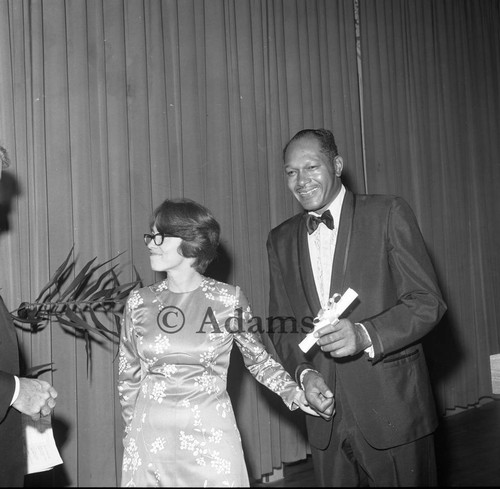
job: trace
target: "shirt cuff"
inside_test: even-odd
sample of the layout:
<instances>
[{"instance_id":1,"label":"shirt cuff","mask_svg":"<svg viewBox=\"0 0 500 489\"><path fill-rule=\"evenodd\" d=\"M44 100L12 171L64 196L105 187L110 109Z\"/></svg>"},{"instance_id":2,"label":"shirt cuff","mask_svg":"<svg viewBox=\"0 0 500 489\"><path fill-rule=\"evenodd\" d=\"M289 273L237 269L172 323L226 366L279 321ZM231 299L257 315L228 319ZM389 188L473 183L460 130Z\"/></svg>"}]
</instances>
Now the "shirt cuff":
<instances>
[{"instance_id":1,"label":"shirt cuff","mask_svg":"<svg viewBox=\"0 0 500 489\"><path fill-rule=\"evenodd\" d=\"M363 350L369 355L370 358L374 358L374 349L373 344ZM367 330L363 324L361 323L355 323L358 325L362 328L366 335L370 340L371 344L372 343L370 335L369 335Z\"/></svg>"},{"instance_id":2,"label":"shirt cuff","mask_svg":"<svg viewBox=\"0 0 500 489\"><path fill-rule=\"evenodd\" d=\"M300 374L299 378L299 382L298 382L301 389L303 389L303 380L306 373L311 372L317 372L317 371L311 368L305 368Z\"/></svg>"},{"instance_id":3,"label":"shirt cuff","mask_svg":"<svg viewBox=\"0 0 500 489\"><path fill-rule=\"evenodd\" d=\"M15 388L13 396L11 401L10 406L12 406L17 399L19 394L20 388L20 381L18 377L14 375L15 383Z\"/></svg>"}]
</instances>

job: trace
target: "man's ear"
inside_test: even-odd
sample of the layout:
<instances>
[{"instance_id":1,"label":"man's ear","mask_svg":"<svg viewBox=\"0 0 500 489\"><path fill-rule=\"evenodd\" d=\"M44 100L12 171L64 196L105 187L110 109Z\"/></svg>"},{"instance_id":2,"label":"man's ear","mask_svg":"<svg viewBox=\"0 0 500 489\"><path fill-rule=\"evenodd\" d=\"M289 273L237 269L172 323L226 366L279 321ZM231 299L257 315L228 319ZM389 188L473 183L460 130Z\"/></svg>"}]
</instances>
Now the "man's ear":
<instances>
[{"instance_id":1,"label":"man's ear","mask_svg":"<svg viewBox=\"0 0 500 489\"><path fill-rule=\"evenodd\" d=\"M340 177L342 173L343 169L343 160L341 156L337 155L334 160L334 164L335 174L337 177Z\"/></svg>"}]
</instances>

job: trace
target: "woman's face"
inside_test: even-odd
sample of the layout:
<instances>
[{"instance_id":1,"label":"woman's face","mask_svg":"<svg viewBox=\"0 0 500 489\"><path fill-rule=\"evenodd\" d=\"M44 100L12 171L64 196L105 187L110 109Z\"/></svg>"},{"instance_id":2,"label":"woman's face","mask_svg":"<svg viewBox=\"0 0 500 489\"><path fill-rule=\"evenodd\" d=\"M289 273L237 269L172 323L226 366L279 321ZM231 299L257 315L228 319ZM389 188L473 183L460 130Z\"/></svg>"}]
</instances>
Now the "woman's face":
<instances>
[{"instance_id":1,"label":"woman's face","mask_svg":"<svg viewBox=\"0 0 500 489\"><path fill-rule=\"evenodd\" d=\"M182 256L179 249L182 239L178 237L164 237L162 245L156 245L152 239L147 248L150 250L150 263L153 271L162 272L167 272L178 268L188 260L192 261L194 259L189 259ZM155 234L158 233L156 226L154 226L151 233Z\"/></svg>"}]
</instances>

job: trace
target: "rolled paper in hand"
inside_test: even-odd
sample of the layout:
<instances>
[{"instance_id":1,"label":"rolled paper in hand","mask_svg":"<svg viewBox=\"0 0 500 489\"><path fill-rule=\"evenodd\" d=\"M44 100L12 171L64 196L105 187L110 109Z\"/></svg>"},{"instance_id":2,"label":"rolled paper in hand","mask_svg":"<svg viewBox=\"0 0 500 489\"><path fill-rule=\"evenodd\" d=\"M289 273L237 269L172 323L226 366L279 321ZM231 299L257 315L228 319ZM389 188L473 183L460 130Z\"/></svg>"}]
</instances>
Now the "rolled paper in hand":
<instances>
[{"instance_id":1,"label":"rolled paper in hand","mask_svg":"<svg viewBox=\"0 0 500 489\"><path fill-rule=\"evenodd\" d=\"M335 293L329 302L329 307L322 309L314 321L315 326L313 331L307 334L307 335L299 344L300 349L305 353L315 344L318 338L314 337L313 334L323 327L330 324L336 324L339 320L340 315L351 305L358 295L353 289L349 288L340 298L337 302L334 302L335 297L339 295Z\"/></svg>"}]
</instances>

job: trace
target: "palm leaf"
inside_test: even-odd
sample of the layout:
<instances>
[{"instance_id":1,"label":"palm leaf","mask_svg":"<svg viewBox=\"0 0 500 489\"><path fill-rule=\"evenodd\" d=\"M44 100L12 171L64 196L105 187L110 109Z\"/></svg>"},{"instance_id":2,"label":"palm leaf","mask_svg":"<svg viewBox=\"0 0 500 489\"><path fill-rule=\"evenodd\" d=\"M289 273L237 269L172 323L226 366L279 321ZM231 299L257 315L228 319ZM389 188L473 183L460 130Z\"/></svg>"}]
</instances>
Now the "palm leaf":
<instances>
[{"instance_id":1,"label":"palm leaf","mask_svg":"<svg viewBox=\"0 0 500 489\"><path fill-rule=\"evenodd\" d=\"M70 328L77 337L84 340L87 359L87 371L91 373L92 361L92 342L98 341L94 334L113 342L119 339L121 328L122 312L125 305L125 299L138 284L143 284L134 266L135 280L121 285L116 271L117 265L111 266L108 270L100 271L101 268L120 256L123 252L113 258L102 263L96 263L97 257L90 259L71 281L68 280L75 267L75 261L70 261L74 251L73 246L68 255L52 276L49 281L42 289L34 303L22 302L15 313L11 313L14 321L31 325L30 331L35 332L39 330L40 323L48 321L51 326L58 322L64 332L68 332L66 328ZM97 313L106 315L111 314L114 320L108 328L99 317ZM43 368L52 364L46 364L36 368ZM99 271L98 278L93 276Z\"/></svg>"},{"instance_id":2,"label":"palm leaf","mask_svg":"<svg viewBox=\"0 0 500 489\"><path fill-rule=\"evenodd\" d=\"M119 337L118 333L114 331L110 330L104 326L104 325L97 317L97 316L92 308L90 308L89 311L93 321L97 328L101 329L107 333L108 333L117 337Z\"/></svg>"},{"instance_id":3,"label":"palm leaf","mask_svg":"<svg viewBox=\"0 0 500 489\"><path fill-rule=\"evenodd\" d=\"M39 302L44 293L53 285L55 284L66 268L66 267L73 252L74 246L73 246L70 251L68 255L62 264L58 267L56 271L50 279L48 283L43 287L37 298L34 302Z\"/></svg>"},{"instance_id":4,"label":"palm leaf","mask_svg":"<svg viewBox=\"0 0 500 489\"><path fill-rule=\"evenodd\" d=\"M73 323L76 328L86 331L90 331L95 332L102 335L102 331L97 328L92 326L85 321L70 309L66 309L64 313L69 319L71 323Z\"/></svg>"},{"instance_id":5,"label":"palm leaf","mask_svg":"<svg viewBox=\"0 0 500 489\"><path fill-rule=\"evenodd\" d=\"M98 302L102 302L103 300L108 299L112 296L115 289L113 288L106 288L108 289L103 289L98 291L92 295L89 299L89 300Z\"/></svg>"},{"instance_id":6,"label":"palm leaf","mask_svg":"<svg viewBox=\"0 0 500 489\"><path fill-rule=\"evenodd\" d=\"M110 269L102 273L94 284L90 286L87 290L82 293L82 300L83 300L89 297L98 290L101 285L103 281L112 271L117 265L115 265ZM95 270L99 267L97 267L93 269Z\"/></svg>"},{"instance_id":7,"label":"palm leaf","mask_svg":"<svg viewBox=\"0 0 500 489\"><path fill-rule=\"evenodd\" d=\"M24 374L26 377L30 377L30 376L34 377L38 376L41 372L43 370L44 370L53 365L53 362L49 362L51 363L47 363L35 366L28 368Z\"/></svg>"},{"instance_id":8,"label":"palm leaf","mask_svg":"<svg viewBox=\"0 0 500 489\"><path fill-rule=\"evenodd\" d=\"M66 268L61 274L58 278L52 289L43 299L42 303L50 303L55 296L59 294L61 290L63 285L71 274L74 267L74 263L70 263Z\"/></svg>"},{"instance_id":9,"label":"palm leaf","mask_svg":"<svg viewBox=\"0 0 500 489\"><path fill-rule=\"evenodd\" d=\"M73 290L78 289L81 283L91 276L87 276L87 271L91 266L93 262L98 258L95 257L87 263L79 273L68 287L65 292L61 295L60 300L64 300L64 298L68 297Z\"/></svg>"}]
</instances>

